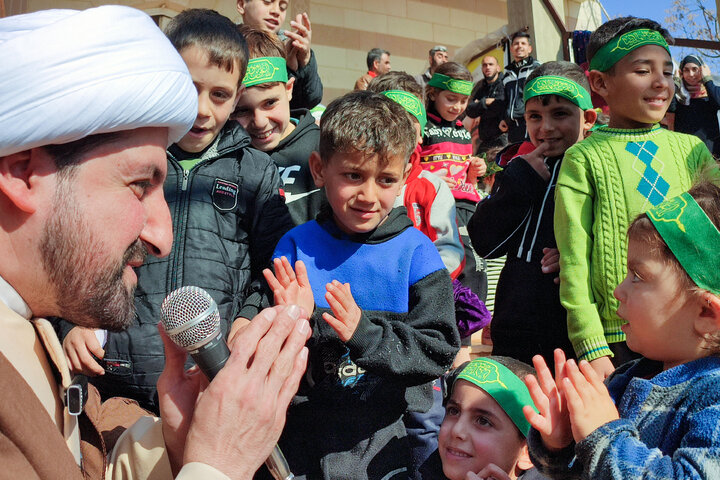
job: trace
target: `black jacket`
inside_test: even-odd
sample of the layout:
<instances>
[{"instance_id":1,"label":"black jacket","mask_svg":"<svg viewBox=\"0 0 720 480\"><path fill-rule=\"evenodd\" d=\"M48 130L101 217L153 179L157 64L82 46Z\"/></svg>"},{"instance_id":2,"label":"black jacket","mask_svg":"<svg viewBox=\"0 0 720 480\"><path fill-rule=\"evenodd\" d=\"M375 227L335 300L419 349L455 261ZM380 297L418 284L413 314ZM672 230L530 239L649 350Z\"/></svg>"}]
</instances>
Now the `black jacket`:
<instances>
[{"instance_id":1,"label":"black jacket","mask_svg":"<svg viewBox=\"0 0 720 480\"><path fill-rule=\"evenodd\" d=\"M558 157L545 159L552 176L548 183L521 157L516 157L497 175L491 194L480 202L468 225L468 232L476 252L484 258L497 258L507 254L507 259L498 281L491 332L493 343L493 354L511 356L531 364L532 356L539 353L552 360L553 348L563 348L570 356L574 356L567 334L566 313L559 301L559 286L552 282L558 273L542 273L540 261L545 247L556 248L553 225L555 188L562 158Z\"/></svg>"},{"instance_id":2,"label":"black jacket","mask_svg":"<svg viewBox=\"0 0 720 480\"><path fill-rule=\"evenodd\" d=\"M274 150L268 153L278 167L284 190L287 205L295 225L299 225L315 218L325 197L324 192L315 185L309 166L309 158L311 153L319 148L320 131L309 111L305 109L291 111L291 117L298 122L295 129L285 138L281 140Z\"/></svg>"},{"instance_id":3,"label":"black jacket","mask_svg":"<svg viewBox=\"0 0 720 480\"><path fill-rule=\"evenodd\" d=\"M136 319L128 330L118 333L110 333L105 348L105 360L118 360L127 367L114 372L106 370L106 375L91 379L104 397L121 396L137 399L144 408L156 410L155 393L157 380L164 367L163 347L156 325L160 320L160 306L166 295L181 286L194 285L205 289L217 302L225 335L236 316L252 318L261 308L262 269L268 267L275 246L280 237L293 226L286 206L280 192L281 185L276 166L266 154L250 148L250 137L237 122L228 122L216 141L201 154L202 160L189 171L183 171L178 157L193 158L174 145L170 147L168 157L168 176L163 186L172 218L174 239L170 255L161 259L149 256L144 264L137 269L138 285L135 293Z\"/></svg>"},{"instance_id":4,"label":"black jacket","mask_svg":"<svg viewBox=\"0 0 720 480\"><path fill-rule=\"evenodd\" d=\"M309 63L295 71L288 69L288 73L296 79L290 104L291 109L301 109L299 108L311 109L317 105L322 101L323 93L323 86L319 74L314 52L311 49L311 57Z\"/></svg>"},{"instance_id":5,"label":"black jacket","mask_svg":"<svg viewBox=\"0 0 720 480\"><path fill-rule=\"evenodd\" d=\"M525 109L523 95L525 82L532 71L540 65L532 56L528 57L519 62L511 62L505 69L505 75L503 79L505 103L505 119L507 122L522 119Z\"/></svg>"},{"instance_id":6,"label":"black jacket","mask_svg":"<svg viewBox=\"0 0 720 480\"><path fill-rule=\"evenodd\" d=\"M505 94L503 80L504 76L504 72L499 72L497 79L493 82L489 82L485 79L480 80L475 86L471 95L471 101L468 106L466 111L468 116L472 118L481 117L480 122L478 127L479 139L483 141L496 138L502 133L499 128L499 124L503 117L505 109ZM490 105L485 104L487 99L495 99Z\"/></svg>"}]
</instances>

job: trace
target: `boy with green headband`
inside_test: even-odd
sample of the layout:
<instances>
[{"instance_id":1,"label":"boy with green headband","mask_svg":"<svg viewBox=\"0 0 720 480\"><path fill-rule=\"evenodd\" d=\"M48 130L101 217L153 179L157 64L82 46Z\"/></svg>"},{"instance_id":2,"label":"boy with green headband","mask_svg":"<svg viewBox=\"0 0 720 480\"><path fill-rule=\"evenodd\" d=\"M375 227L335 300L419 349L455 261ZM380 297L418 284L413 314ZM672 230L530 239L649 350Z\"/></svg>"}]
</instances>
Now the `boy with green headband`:
<instances>
[{"instance_id":1,"label":"boy with green headband","mask_svg":"<svg viewBox=\"0 0 720 480\"><path fill-rule=\"evenodd\" d=\"M315 218L324 199L322 191L315 186L308 162L311 153L319 148L319 129L312 114L306 109L290 110L290 103L294 92L295 78L289 78L286 71L283 45L274 35L242 25L240 29L248 44L249 58L248 69L243 81L244 89L233 115L250 135L253 147L268 154L278 167L283 184L286 202L295 225L299 225Z\"/></svg>"},{"instance_id":2,"label":"boy with green headband","mask_svg":"<svg viewBox=\"0 0 720 480\"><path fill-rule=\"evenodd\" d=\"M535 409L528 389L520 378L536 373L529 365L509 357L493 356L484 358L477 358L460 366L445 377L443 384L443 403L445 407L445 416L440 427L437 453L431 457L421 470L424 478L456 480L480 479L511 480L533 476L525 473L533 467L529 458L526 438L531 426L522 413L524 407Z\"/></svg>"},{"instance_id":3,"label":"boy with green headband","mask_svg":"<svg viewBox=\"0 0 720 480\"><path fill-rule=\"evenodd\" d=\"M614 292L629 347L645 357L620 366L604 383L587 361L566 361L559 350L556 355L554 381L544 361L538 357L535 361L538 377L525 380L540 413L525 409L526 416L533 427L528 439L532 461L543 472L555 478L580 478L593 480L643 478L672 479L717 479L720 474L720 309L720 231L720 185L702 180L687 192L665 201L641 215L632 223L628 231L627 276Z\"/></svg>"},{"instance_id":4,"label":"boy with green headband","mask_svg":"<svg viewBox=\"0 0 720 480\"><path fill-rule=\"evenodd\" d=\"M670 104L674 91L672 60L668 48L666 30L654 21L630 17L610 20L591 35L588 47L590 66L589 80L592 89L603 97L610 107L610 125L595 130L591 136L568 150L562 163L556 188L555 233L560 254L560 299L567 312L568 333L578 359L588 360L602 378L609 375L615 367L633 357L625 342L621 318L617 315L618 302L612 295L612 291L625 275L627 243L624 233L632 218L688 188L699 168L714 162L708 149L697 137L667 131L658 125Z\"/></svg>"},{"instance_id":5,"label":"boy with green headband","mask_svg":"<svg viewBox=\"0 0 720 480\"><path fill-rule=\"evenodd\" d=\"M568 337L565 309L561 306L557 278L558 260L553 223L555 187L565 151L582 140L594 123L597 113L592 109L588 82L583 70L572 62L546 62L534 70L525 83L525 120L532 145L521 143L518 149L529 153L515 156L496 177L491 194L479 204L467 228L476 252L487 259L508 255L498 283L492 326L493 354L509 356L530 363L534 355L539 354L552 361L554 348L561 348L570 356L574 356Z\"/></svg>"}]
</instances>

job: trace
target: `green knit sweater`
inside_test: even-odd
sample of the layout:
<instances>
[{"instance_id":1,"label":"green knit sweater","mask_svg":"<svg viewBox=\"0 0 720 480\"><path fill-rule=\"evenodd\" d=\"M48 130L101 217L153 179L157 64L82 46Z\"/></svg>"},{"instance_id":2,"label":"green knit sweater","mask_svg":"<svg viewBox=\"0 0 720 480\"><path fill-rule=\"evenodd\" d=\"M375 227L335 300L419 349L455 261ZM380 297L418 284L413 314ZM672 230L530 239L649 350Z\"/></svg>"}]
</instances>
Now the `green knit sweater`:
<instances>
[{"instance_id":1,"label":"green knit sweater","mask_svg":"<svg viewBox=\"0 0 720 480\"><path fill-rule=\"evenodd\" d=\"M690 187L695 173L705 165L715 163L704 142L694 136L671 132L656 125L649 129L637 130L623 130L604 127L597 130L588 138L567 150L558 176L554 221L557 244L560 254L560 299L568 314L568 334L579 359L591 360L611 354L608 344L626 340L620 326L624 323L617 315L618 302L612 292L627 274L627 228L634 218L665 199L678 195Z\"/></svg>"}]
</instances>

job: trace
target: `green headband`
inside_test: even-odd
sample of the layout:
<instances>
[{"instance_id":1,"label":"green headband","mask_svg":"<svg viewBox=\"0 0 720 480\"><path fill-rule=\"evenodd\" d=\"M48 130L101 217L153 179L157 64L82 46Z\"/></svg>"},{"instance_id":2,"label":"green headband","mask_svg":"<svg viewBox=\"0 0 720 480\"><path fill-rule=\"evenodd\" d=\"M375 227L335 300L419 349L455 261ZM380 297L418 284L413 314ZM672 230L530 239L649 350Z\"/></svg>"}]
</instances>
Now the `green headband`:
<instances>
[{"instance_id":1,"label":"green headband","mask_svg":"<svg viewBox=\"0 0 720 480\"><path fill-rule=\"evenodd\" d=\"M493 398L507 414L526 438L530 430L530 425L524 415L522 410L525 405L529 405L537 412L528 389L521 379L505 366L488 358L476 358L469 363L458 376L457 380L465 380L481 388Z\"/></svg>"},{"instance_id":2,"label":"green headband","mask_svg":"<svg viewBox=\"0 0 720 480\"><path fill-rule=\"evenodd\" d=\"M557 95L567 99L583 110L587 110L593 108L589 92L574 81L564 77L558 76L539 76L527 83L524 90L524 101L527 102L530 98L547 95Z\"/></svg>"},{"instance_id":3,"label":"green headband","mask_svg":"<svg viewBox=\"0 0 720 480\"><path fill-rule=\"evenodd\" d=\"M689 276L701 288L707 290L716 295L720 295L720 264L718 254L720 247L720 233L712 222L690 194L686 192L681 195L665 201L647 212L648 217L658 232Z\"/></svg>"},{"instance_id":4,"label":"green headband","mask_svg":"<svg viewBox=\"0 0 720 480\"><path fill-rule=\"evenodd\" d=\"M670 54L669 48L667 42L659 31L647 29L637 29L625 33L613 39L603 46L596 52L591 61L589 66L589 70L597 70L603 72L607 71L621 59L632 51L644 45L657 45L662 47Z\"/></svg>"},{"instance_id":5,"label":"green headband","mask_svg":"<svg viewBox=\"0 0 720 480\"><path fill-rule=\"evenodd\" d=\"M421 132L423 130L427 121L426 111L420 99L414 95L406 91L400 90L391 90L383 92L384 95L402 106L405 110L417 118L421 128Z\"/></svg>"},{"instance_id":6,"label":"green headband","mask_svg":"<svg viewBox=\"0 0 720 480\"><path fill-rule=\"evenodd\" d=\"M285 58L280 57L262 57L249 60L245 77L243 79L243 83L247 88L255 85L273 82L277 82L288 83L288 78Z\"/></svg>"},{"instance_id":7,"label":"green headband","mask_svg":"<svg viewBox=\"0 0 720 480\"><path fill-rule=\"evenodd\" d=\"M428 83L428 86L436 87L443 90L448 90L454 93L465 95L471 95L473 85L471 81L456 79L442 74L434 73L431 79Z\"/></svg>"}]
</instances>

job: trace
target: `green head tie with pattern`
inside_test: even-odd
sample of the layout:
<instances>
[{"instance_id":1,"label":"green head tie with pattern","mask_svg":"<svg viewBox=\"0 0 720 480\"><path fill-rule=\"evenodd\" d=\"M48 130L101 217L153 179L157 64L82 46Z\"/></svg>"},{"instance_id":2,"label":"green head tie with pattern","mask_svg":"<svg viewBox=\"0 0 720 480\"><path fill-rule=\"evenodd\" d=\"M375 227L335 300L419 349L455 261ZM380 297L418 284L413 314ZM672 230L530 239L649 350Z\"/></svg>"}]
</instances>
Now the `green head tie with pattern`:
<instances>
[{"instance_id":1,"label":"green head tie with pattern","mask_svg":"<svg viewBox=\"0 0 720 480\"><path fill-rule=\"evenodd\" d=\"M261 57L249 60L246 73L242 83L247 87L272 82L277 82L288 83L288 78L285 58L279 57Z\"/></svg>"},{"instance_id":2,"label":"green head tie with pattern","mask_svg":"<svg viewBox=\"0 0 720 480\"><path fill-rule=\"evenodd\" d=\"M678 196L667 200L647 212L647 216L653 224L680 264L697 286L714 294L720 296L720 257L718 253L720 249L720 233L713 223L691 195L686 192Z\"/></svg>"},{"instance_id":3,"label":"green head tie with pattern","mask_svg":"<svg viewBox=\"0 0 720 480\"><path fill-rule=\"evenodd\" d=\"M589 70L597 70L603 72L607 71L621 59L632 51L642 46L649 45L657 45L662 47L670 54L669 48L667 42L661 33L655 30L647 29L637 29L625 33L611 40L597 51L590 62Z\"/></svg>"},{"instance_id":4,"label":"green head tie with pattern","mask_svg":"<svg viewBox=\"0 0 720 480\"><path fill-rule=\"evenodd\" d=\"M453 78L442 74L434 73L430 81L428 82L428 86L436 87L443 90L447 90L460 95L470 95L472 91L472 82Z\"/></svg>"},{"instance_id":5,"label":"green head tie with pattern","mask_svg":"<svg viewBox=\"0 0 720 480\"><path fill-rule=\"evenodd\" d=\"M590 93L576 82L567 78L559 76L539 76L527 83L524 90L524 101L527 102L530 98L547 95L556 95L564 98L575 104L583 110L588 110L593 108L590 97Z\"/></svg>"},{"instance_id":6,"label":"green head tie with pattern","mask_svg":"<svg viewBox=\"0 0 720 480\"><path fill-rule=\"evenodd\" d=\"M469 363L457 377L457 380L465 380L479 387L491 396L507 414L523 435L527 437L530 430L530 425L522 411L524 406L529 405L537 412L529 392L523 381L509 369L503 365L488 358L476 358Z\"/></svg>"},{"instance_id":7,"label":"green head tie with pattern","mask_svg":"<svg viewBox=\"0 0 720 480\"><path fill-rule=\"evenodd\" d=\"M420 99L414 95L406 91L400 90L390 90L383 92L383 94L400 105L417 119L420 125L421 131L423 130L427 121L426 111Z\"/></svg>"}]
</instances>

